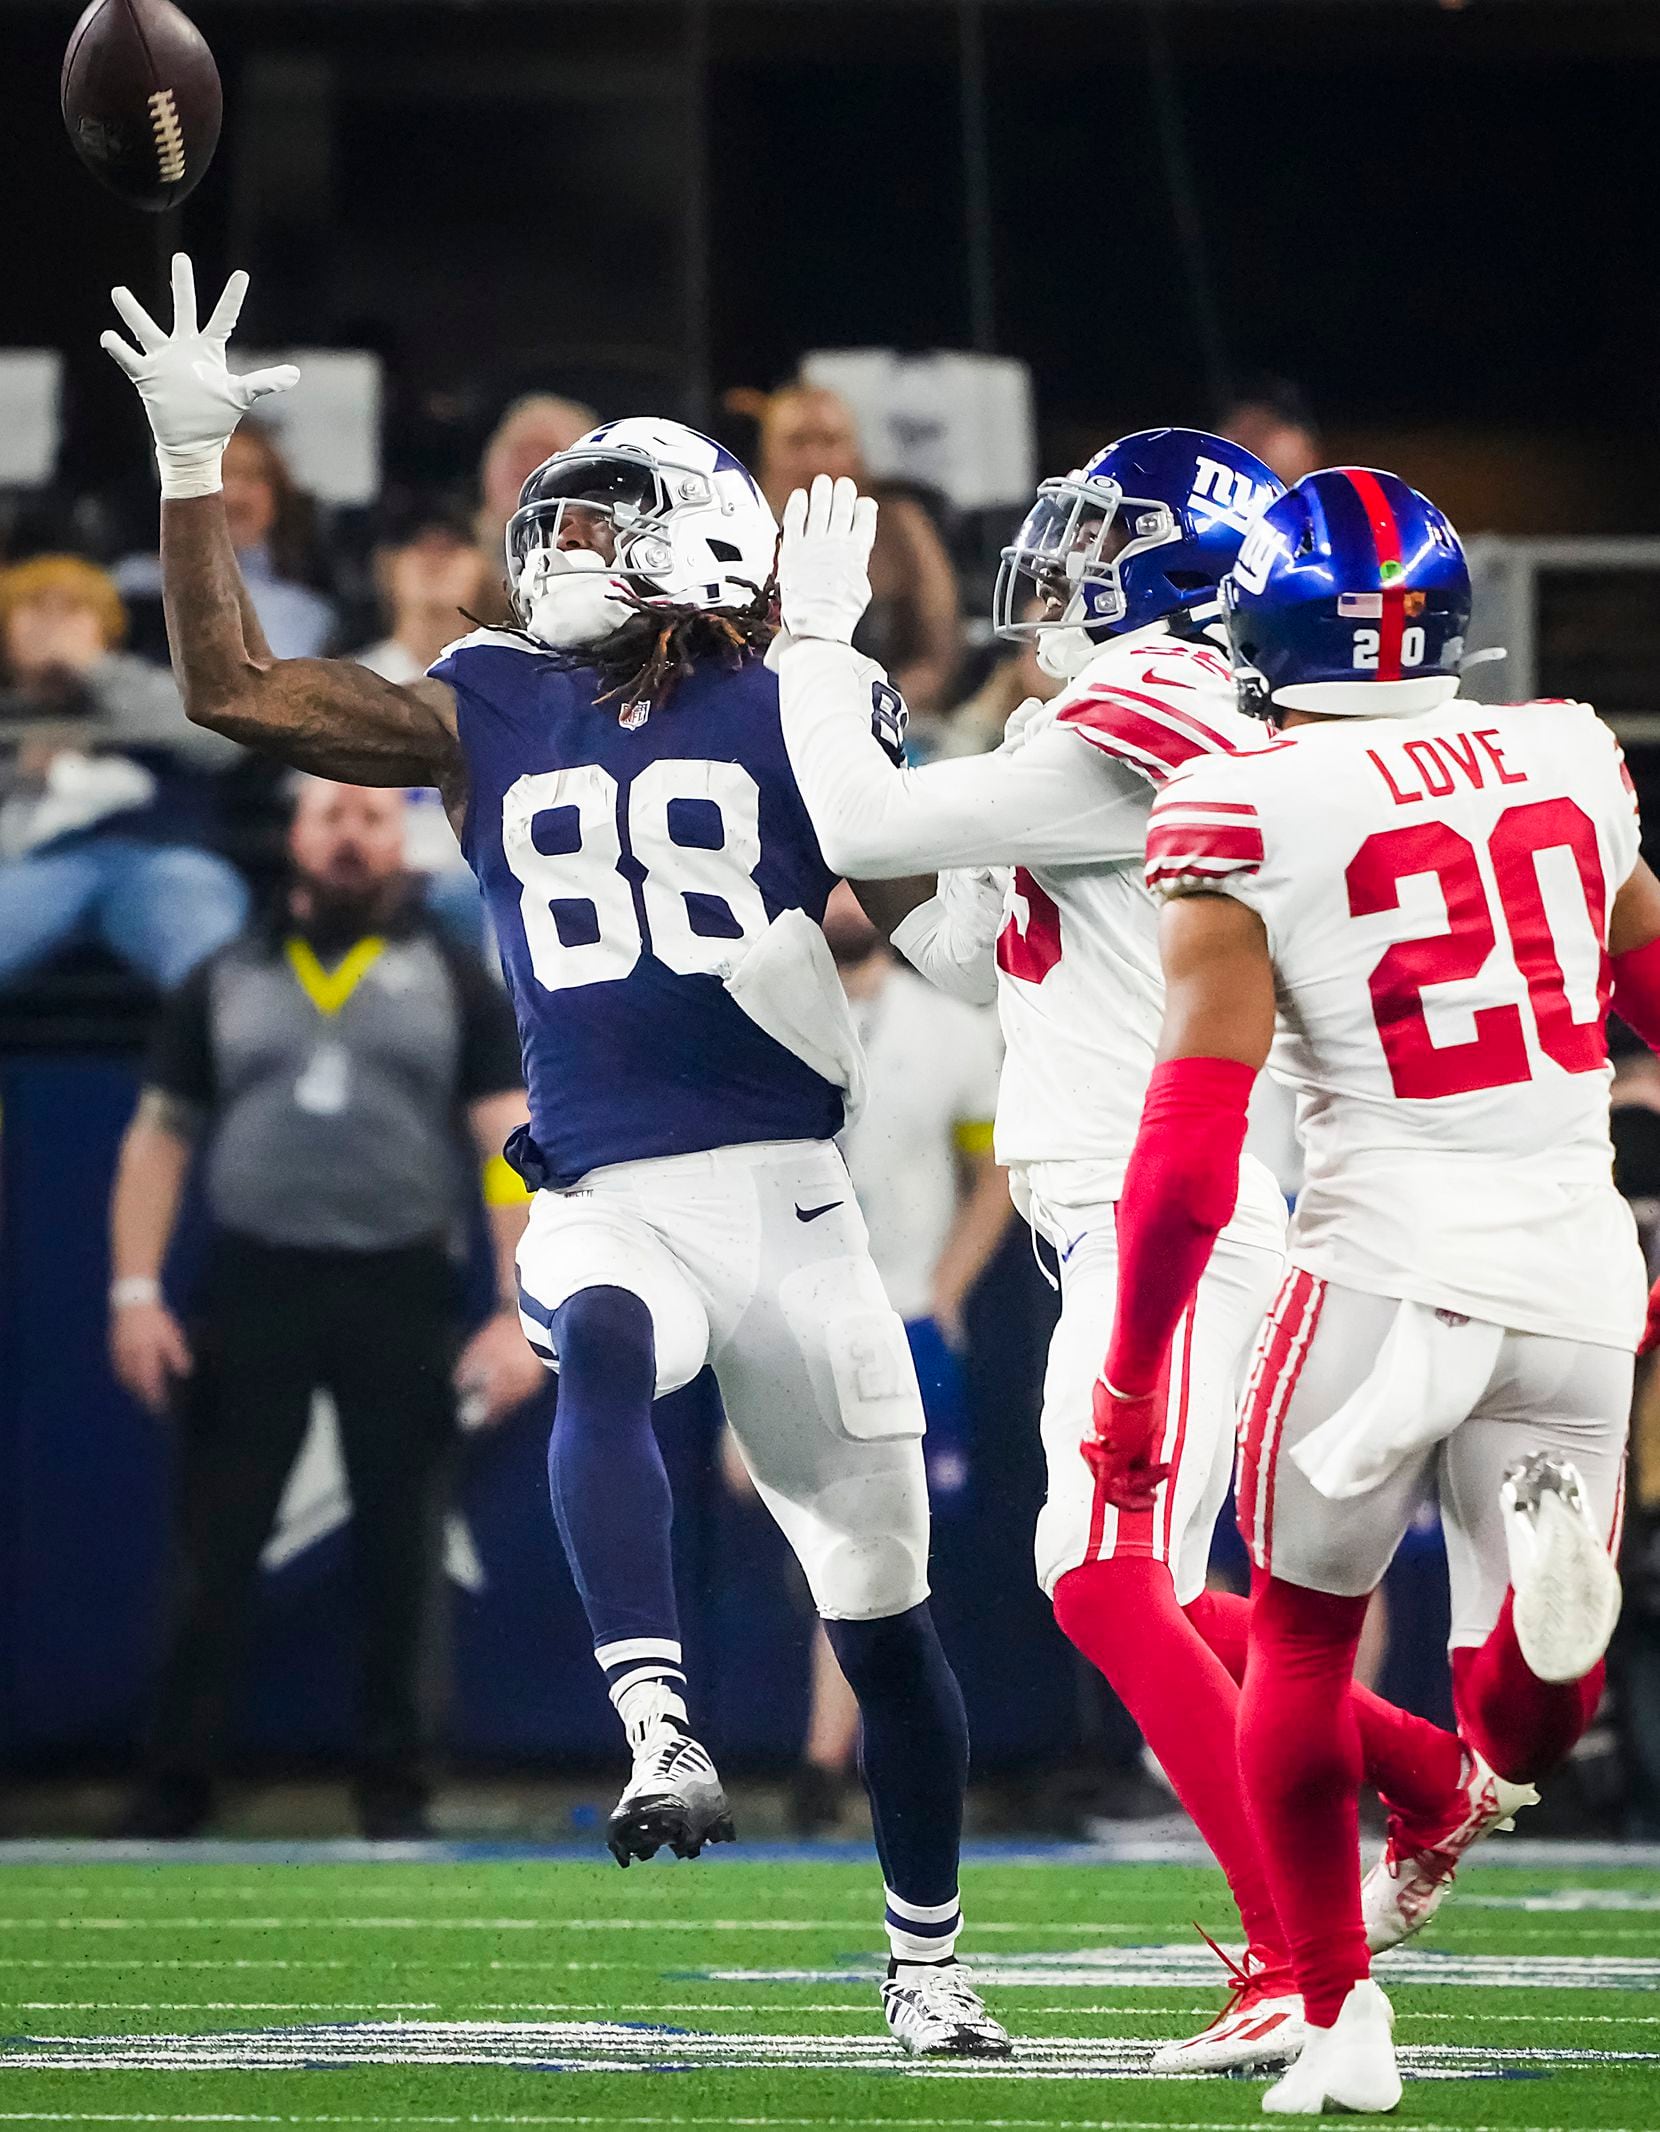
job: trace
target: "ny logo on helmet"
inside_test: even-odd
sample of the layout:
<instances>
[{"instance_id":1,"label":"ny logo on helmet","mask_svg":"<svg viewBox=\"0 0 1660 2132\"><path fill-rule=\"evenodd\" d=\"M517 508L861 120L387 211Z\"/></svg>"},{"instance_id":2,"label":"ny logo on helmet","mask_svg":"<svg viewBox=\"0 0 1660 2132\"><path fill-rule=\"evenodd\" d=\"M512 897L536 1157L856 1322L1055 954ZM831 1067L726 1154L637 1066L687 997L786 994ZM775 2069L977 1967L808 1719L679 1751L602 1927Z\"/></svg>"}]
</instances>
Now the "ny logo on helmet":
<instances>
[{"instance_id":1,"label":"ny logo on helmet","mask_svg":"<svg viewBox=\"0 0 1660 2132\"><path fill-rule=\"evenodd\" d=\"M1259 519L1246 534L1233 567L1232 575L1236 583L1250 593L1262 594L1273 566L1284 550L1284 541L1273 525L1264 519Z\"/></svg>"},{"instance_id":2,"label":"ny logo on helmet","mask_svg":"<svg viewBox=\"0 0 1660 2132\"><path fill-rule=\"evenodd\" d=\"M1226 522L1241 531L1272 501L1278 489L1270 483L1253 481L1250 477L1210 457L1198 455L1188 506L1214 522Z\"/></svg>"}]
</instances>

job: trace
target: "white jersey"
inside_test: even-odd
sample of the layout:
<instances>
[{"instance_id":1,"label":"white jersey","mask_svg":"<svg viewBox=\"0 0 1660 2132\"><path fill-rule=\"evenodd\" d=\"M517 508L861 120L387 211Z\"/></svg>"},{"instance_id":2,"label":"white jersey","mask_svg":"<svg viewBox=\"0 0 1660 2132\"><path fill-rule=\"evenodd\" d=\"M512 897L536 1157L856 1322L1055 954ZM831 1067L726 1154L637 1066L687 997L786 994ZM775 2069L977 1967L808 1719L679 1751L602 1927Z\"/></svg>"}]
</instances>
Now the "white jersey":
<instances>
[{"instance_id":1,"label":"white jersey","mask_svg":"<svg viewBox=\"0 0 1660 2132\"><path fill-rule=\"evenodd\" d=\"M1296 1090L1307 1175L1291 1231L1294 1263L1341 1286L1424 1303L1524 1331L1629 1348L1643 1323L1645 1281L1630 1214L1612 1187L1604 1017L1609 992L1608 927L1613 898L1638 861L1636 804L1616 741L1586 705L1556 702L1493 708L1458 699L1412 719L1349 719L1298 727L1247 752L1196 761L1158 797L1149 831L1147 875L1156 893L1228 892L1257 912L1266 927L1280 999L1270 1070Z\"/></svg>"},{"instance_id":2,"label":"white jersey","mask_svg":"<svg viewBox=\"0 0 1660 2132\"><path fill-rule=\"evenodd\" d=\"M1117 1198L1154 1061L1162 1009L1155 903L1142 881L1148 814L1157 789L1184 764L1217 751L1260 743L1262 727L1238 712L1231 668L1216 649L1178 639L1161 623L1112 639L1059 697L1029 708L998 753L895 772L871 734L872 681L881 671L842 645L794 642L777 657L785 746L827 861L853 878L882 878L942 868L1013 867L996 949L996 992L1007 1050L996 1115L996 1157L1012 1170L1015 1201L1027 1213L1032 1193L1076 1207ZM1284 1203L1260 1166L1251 1160L1234 1228L1269 1249L1280 1246Z\"/></svg>"},{"instance_id":3,"label":"white jersey","mask_svg":"<svg viewBox=\"0 0 1660 2132\"><path fill-rule=\"evenodd\" d=\"M996 1119L996 1154L1002 1164L1022 1168L1063 1161L1088 1165L1094 1174L1083 1196L1100 1203L1116 1199L1154 1063L1164 999L1157 941L1157 907L1142 878L1147 819L1156 793L1183 765L1209 754L1261 743L1261 727L1238 711L1232 670L1216 650L1171 637L1162 625L1110 641L1059 696L1034 716L1025 744L1071 745L1080 780L1104 764L1127 796L1114 843L1013 869L997 951L999 1012L1008 1053Z\"/></svg>"}]
</instances>

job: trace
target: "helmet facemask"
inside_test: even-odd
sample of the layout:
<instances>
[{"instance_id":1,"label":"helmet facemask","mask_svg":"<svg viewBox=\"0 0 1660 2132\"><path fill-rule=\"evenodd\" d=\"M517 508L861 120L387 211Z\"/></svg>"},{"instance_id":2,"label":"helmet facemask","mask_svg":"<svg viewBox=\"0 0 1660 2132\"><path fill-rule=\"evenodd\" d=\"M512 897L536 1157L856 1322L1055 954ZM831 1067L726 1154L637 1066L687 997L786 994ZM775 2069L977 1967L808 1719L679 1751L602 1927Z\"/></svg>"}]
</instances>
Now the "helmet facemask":
<instances>
[{"instance_id":1,"label":"helmet facemask","mask_svg":"<svg viewBox=\"0 0 1660 2132\"><path fill-rule=\"evenodd\" d=\"M994 599L994 628L1000 640L1036 642L1039 666L1057 678L1072 678L1095 652L1101 639L1124 621L1129 605L1120 570L1128 559L1180 539L1176 513L1162 500L1126 497L1117 483L1103 478L1060 477L1044 482L1013 543L1003 551ZM1034 594L1045 604L1038 616L1023 616Z\"/></svg>"},{"instance_id":2,"label":"helmet facemask","mask_svg":"<svg viewBox=\"0 0 1660 2132\"><path fill-rule=\"evenodd\" d=\"M680 513L720 511L721 503L713 478L699 469L617 448L577 446L531 477L537 496L514 514L505 532L508 578L514 615L530 635L561 650L597 642L637 614L641 607L669 599L668 585L680 575L680 543L674 521ZM560 546L560 534L568 528L579 537L573 545Z\"/></svg>"}]
</instances>

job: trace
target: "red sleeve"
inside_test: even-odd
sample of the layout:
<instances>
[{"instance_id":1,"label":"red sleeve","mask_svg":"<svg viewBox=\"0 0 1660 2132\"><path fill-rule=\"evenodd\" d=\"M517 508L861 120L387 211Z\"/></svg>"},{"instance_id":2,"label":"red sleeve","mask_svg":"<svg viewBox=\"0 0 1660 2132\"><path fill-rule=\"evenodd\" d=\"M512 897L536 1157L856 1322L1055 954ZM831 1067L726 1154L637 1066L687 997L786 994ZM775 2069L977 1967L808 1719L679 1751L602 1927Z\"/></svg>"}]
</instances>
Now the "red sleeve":
<instances>
[{"instance_id":1,"label":"red sleeve","mask_svg":"<svg viewBox=\"0 0 1660 2132\"><path fill-rule=\"evenodd\" d=\"M1114 1324L1102 1376L1120 1396L1143 1396L1156 1385L1178 1323L1192 1301L1216 1239L1232 1215L1237 1199L1239 1166L1254 1070L1238 1061L1212 1058L1183 1058L1162 1063L1154 1069L1117 1208L1118 1282Z\"/></svg>"},{"instance_id":2,"label":"red sleeve","mask_svg":"<svg viewBox=\"0 0 1660 2132\"><path fill-rule=\"evenodd\" d=\"M1185 764L1205 755L1230 752L1229 739L1193 713L1149 693L1121 687L1102 686L1066 703L1057 714L1057 725L1071 729L1096 748L1127 763L1158 787Z\"/></svg>"},{"instance_id":3,"label":"red sleeve","mask_svg":"<svg viewBox=\"0 0 1660 2132\"><path fill-rule=\"evenodd\" d=\"M1655 1052L1660 1055L1660 937L1612 959L1612 1010Z\"/></svg>"}]
</instances>

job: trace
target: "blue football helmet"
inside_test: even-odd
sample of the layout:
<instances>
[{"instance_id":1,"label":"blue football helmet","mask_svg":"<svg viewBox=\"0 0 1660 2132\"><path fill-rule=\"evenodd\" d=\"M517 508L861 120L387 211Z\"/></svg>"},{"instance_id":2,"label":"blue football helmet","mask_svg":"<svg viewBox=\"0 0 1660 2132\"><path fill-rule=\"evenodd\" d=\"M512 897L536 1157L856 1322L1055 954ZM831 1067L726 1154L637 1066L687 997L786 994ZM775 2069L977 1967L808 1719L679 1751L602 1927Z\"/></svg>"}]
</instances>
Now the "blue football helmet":
<instances>
[{"instance_id":1,"label":"blue football helmet","mask_svg":"<svg viewBox=\"0 0 1660 2132\"><path fill-rule=\"evenodd\" d=\"M1045 481L1012 544L1003 550L994 599L994 625L999 638L1037 641L1039 662L1050 674L1070 679L1106 638L1213 605L1221 579L1234 561L1247 528L1284 486L1255 454L1219 437L1191 429L1161 427L1119 438L1070 475ZM1035 597L1044 604L1037 615L1025 612Z\"/></svg>"},{"instance_id":2,"label":"blue football helmet","mask_svg":"<svg viewBox=\"0 0 1660 2132\"><path fill-rule=\"evenodd\" d=\"M1472 605L1469 569L1459 537L1440 509L1394 474L1359 467L1312 472L1276 500L1254 525L1223 585L1224 613L1244 710L1266 719L1277 708L1360 716L1417 715L1453 695Z\"/></svg>"}]
</instances>

